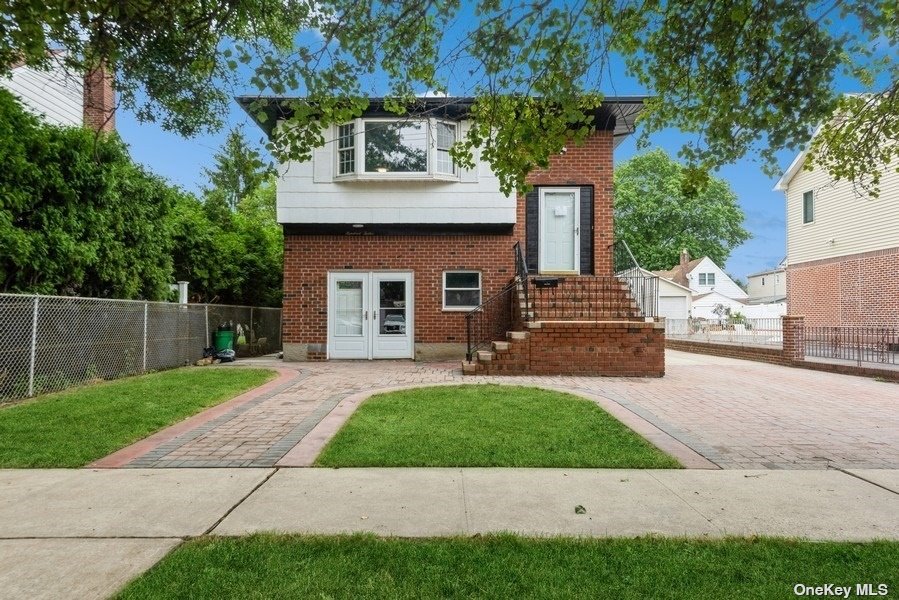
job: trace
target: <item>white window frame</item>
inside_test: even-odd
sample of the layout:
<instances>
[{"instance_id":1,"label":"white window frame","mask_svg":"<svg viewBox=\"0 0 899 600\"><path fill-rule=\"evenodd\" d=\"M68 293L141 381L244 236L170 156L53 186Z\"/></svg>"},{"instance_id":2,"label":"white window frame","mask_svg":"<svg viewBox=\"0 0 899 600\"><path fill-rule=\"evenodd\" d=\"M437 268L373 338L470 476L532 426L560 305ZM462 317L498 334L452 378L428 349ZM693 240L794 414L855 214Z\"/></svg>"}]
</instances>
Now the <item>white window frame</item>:
<instances>
[{"instance_id":1,"label":"white window frame","mask_svg":"<svg viewBox=\"0 0 899 600\"><path fill-rule=\"evenodd\" d=\"M453 144L459 141L459 125L457 122L435 119L431 119L429 123L430 132L433 132L433 160L429 162L429 170L440 176L457 176L460 170L449 153L452 145L442 150L448 153L451 166L451 171L438 171L438 153L442 151L438 141L438 125L450 126L453 130Z\"/></svg>"},{"instance_id":2,"label":"white window frame","mask_svg":"<svg viewBox=\"0 0 899 600\"><path fill-rule=\"evenodd\" d=\"M334 181L413 180L427 180L460 181L462 169L453 161L453 173L437 171L437 147L436 122L453 126L455 130L455 141L459 142L461 131L460 123L450 120L419 117L408 118L372 117L370 118L358 118L335 126L334 145ZM417 172L381 172L365 170L366 128L367 123L400 123L412 121L425 124L426 148L426 170ZM350 124L354 125L354 146L355 152L354 171L340 174L340 127Z\"/></svg>"},{"instance_id":3,"label":"white window frame","mask_svg":"<svg viewBox=\"0 0 899 600\"><path fill-rule=\"evenodd\" d=\"M698 276L699 281L698 285L702 285L715 286L715 272L701 272ZM708 280L711 278L711 281Z\"/></svg>"},{"instance_id":4,"label":"white window frame","mask_svg":"<svg viewBox=\"0 0 899 600\"><path fill-rule=\"evenodd\" d=\"M469 312L479 306L483 301L483 280L481 271L467 269L445 270L442 275L442 307L443 311L452 312ZM477 305L469 306L447 306L446 302L447 282L447 274L477 274L478 278L478 288L462 288L454 287L449 289L455 291L470 291L477 290L479 295L479 301Z\"/></svg>"},{"instance_id":5,"label":"white window frame","mask_svg":"<svg viewBox=\"0 0 899 600\"><path fill-rule=\"evenodd\" d=\"M358 158L357 145L358 141L357 137L359 132L357 121L352 121L337 125L336 130L336 168L335 172L338 177L355 174L357 172ZM353 151L353 170L342 173L341 170L342 165L341 152ZM341 147L341 143L344 138L340 131L345 127L353 127L351 144L347 147Z\"/></svg>"}]
</instances>

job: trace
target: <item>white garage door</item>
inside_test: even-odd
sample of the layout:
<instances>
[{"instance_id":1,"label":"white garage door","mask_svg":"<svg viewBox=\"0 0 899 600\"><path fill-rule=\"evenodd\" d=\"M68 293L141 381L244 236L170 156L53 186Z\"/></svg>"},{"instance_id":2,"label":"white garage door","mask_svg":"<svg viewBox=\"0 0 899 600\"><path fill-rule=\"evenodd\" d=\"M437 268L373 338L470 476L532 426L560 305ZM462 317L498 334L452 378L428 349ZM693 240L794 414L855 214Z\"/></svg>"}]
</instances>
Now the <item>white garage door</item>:
<instances>
[{"instance_id":1,"label":"white garage door","mask_svg":"<svg viewBox=\"0 0 899 600\"><path fill-rule=\"evenodd\" d=\"M688 319L687 302L687 298L684 296L659 296L659 315L671 319Z\"/></svg>"}]
</instances>

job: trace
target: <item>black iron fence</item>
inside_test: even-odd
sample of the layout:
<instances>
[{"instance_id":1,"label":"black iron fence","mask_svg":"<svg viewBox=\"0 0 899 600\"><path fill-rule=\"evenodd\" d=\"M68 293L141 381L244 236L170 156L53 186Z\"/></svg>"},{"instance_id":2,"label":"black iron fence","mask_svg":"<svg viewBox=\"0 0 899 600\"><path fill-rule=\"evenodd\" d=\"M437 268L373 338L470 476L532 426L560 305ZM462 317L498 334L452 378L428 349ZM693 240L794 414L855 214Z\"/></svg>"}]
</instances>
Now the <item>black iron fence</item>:
<instances>
[{"instance_id":1,"label":"black iron fence","mask_svg":"<svg viewBox=\"0 0 899 600\"><path fill-rule=\"evenodd\" d=\"M639 275L624 276L602 276L567 278L531 278L528 320L573 321L593 321L626 319L650 316L656 316L658 278Z\"/></svg>"},{"instance_id":2,"label":"black iron fence","mask_svg":"<svg viewBox=\"0 0 899 600\"><path fill-rule=\"evenodd\" d=\"M517 280L512 280L499 292L490 297L477 308L466 315L467 350L466 357L470 362L478 350L490 347L493 341L505 339L506 333L512 329L514 304L519 301Z\"/></svg>"},{"instance_id":3,"label":"black iron fence","mask_svg":"<svg viewBox=\"0 0 899 600\"><path fill-rule=\"evenodd\" d=\"M853 361L859 364L863 362L899 365L899 328L850 326L805 326L804 330L805 356L810 357Z\"/></svg>"}]
</instances>

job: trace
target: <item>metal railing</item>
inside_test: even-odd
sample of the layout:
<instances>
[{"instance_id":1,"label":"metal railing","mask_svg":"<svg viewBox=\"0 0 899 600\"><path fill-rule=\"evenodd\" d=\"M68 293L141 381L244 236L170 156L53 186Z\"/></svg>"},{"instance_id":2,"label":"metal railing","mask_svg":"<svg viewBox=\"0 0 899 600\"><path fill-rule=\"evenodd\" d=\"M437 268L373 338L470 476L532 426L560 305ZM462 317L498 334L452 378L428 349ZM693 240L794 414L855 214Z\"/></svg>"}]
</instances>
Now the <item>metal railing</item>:
<instances>
[{"instance_id":1,"label":"metal railing","mask_svg":"<svg viewBox=\"0 0 899 600\"><path fill-rule=\"evenodd\" d=\"M224 323L235 331L235 350L238 357L274 352L281 349L281 309L225 305L186 304L72 297L0 294L0 403L62 389L83 382L99 379L108 379L186 365L203 357L203 349L211 345L213 332Z\"/></svg>"},{"instance_id":2,"label":"metal railing","mask_svg":"<svg viewBox=\"0 0 899 600\"><path fill-rule=\"evenodd\" d=\"M626 242L622 240L618 240L609 246L612 263L613 273L622 281L627 283L631 296L636 302L642 317L658 317L658 298L659 282L657 276L648 273L641 268Z\"/></svg>"},{"instance_id":3,"label":"metal railing","mask_svg":"<svg viewBox=\"0 0 899 600\"><path fill-rule=\"evenodd\" d=\"M638 276L591 276L587 277L559 278L535 278L531 280L529 318L533 320L566 321L586 321L621 320L655 315L657 288L657 278Z\"/></svg>"},{"instance_id":4,"label":"metal railing","mask_svg":"<svg viewBox=\"0 0 899 600\"><path fill-rule=\"evenodd\" d=\"M490 347L491 342L505 339L506 333L512 328L514 303L518 301L517 292L518 284L516 280L511 280L500 292L496 293L474 310L466 314L466 324L467 346L466 360L471 361L478 350Z\"/></svg>"},{"instance_id":5,"label":"metal railing","mask_svg":"<svg viewBox=\"0 0 899 600\"><path fill-rule=\"evenodd\" d=\"M713 320L703 319L665 319L666 338L705 343L722 343L760 345L781 348L783 340L782 322L780 318L747 318L738 317Z\"/></svg>"},{"instance_id":6,"label":"metal railing","mask_svg":"<svg viewBox=\"0 0 899 600\"><path fill-rule=\"evenodd\" d=\"M854 361L860 365L862 362L899 365L899 328L848 326L805 326L804 330L805 356L810 357Z\"/></svg>"},{"instance_id":7,"label":"metal railing","mask_svg":"<svg viewBox=\"0 0 899 600\"><path fill-rule=\"evenodd\" d=\"M519 240L513 246L516 268L516 273L523 295L524 307L529 307L529 295L528 282L529 274L524 251ZM527 320L527 310L523 311L523 317Z\"/></svg>"}]
</instances>

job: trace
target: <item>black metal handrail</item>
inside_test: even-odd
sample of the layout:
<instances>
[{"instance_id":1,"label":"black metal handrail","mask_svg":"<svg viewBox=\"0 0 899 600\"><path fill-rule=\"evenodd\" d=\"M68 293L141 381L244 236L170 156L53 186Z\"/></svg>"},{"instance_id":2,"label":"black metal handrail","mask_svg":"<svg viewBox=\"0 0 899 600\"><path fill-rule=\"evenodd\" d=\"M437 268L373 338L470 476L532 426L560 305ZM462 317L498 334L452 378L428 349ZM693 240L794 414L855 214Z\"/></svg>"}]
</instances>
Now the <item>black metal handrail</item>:
<instances>
[{"instance_id":1,"label":"black metal handrail","mask_svg":"<svg viewBox=\"0 0 899 600\"><path fill-rule=\"evenodd\" d=\"M492 296L475 309L466 314L467 349L466 360L471 361L477 350L487 347L494 341L504 339L507 331L511 330L513 302L517 299L517 281L513 279L500 291Z\"/></svg>"},{"instance_id":2,"label":"black metal handrail","mask_svg":"<svg viewBox=\"0 0 899 600\"><path fill-rule=\"evenodd\" d=\"M604 276L576 277L561 279L534 279L530 299L528 320L565 321L598 321L635 319L655 315L658 278L643 276L617 276Z\"/></svg>"},{"instance_id":3,"label":"black metal handrail","mask_svg":"<svg viewBox=\"0 0 899 600\"><path fill-rule=\"evenodd\" d=\"M516 266L516 275L523 294L523 320L527 322L530 308L529 298L528 279L528 269L523 249L521 245L520 241L516 241L513 248Z\"/></svg>"}]
</instances>

